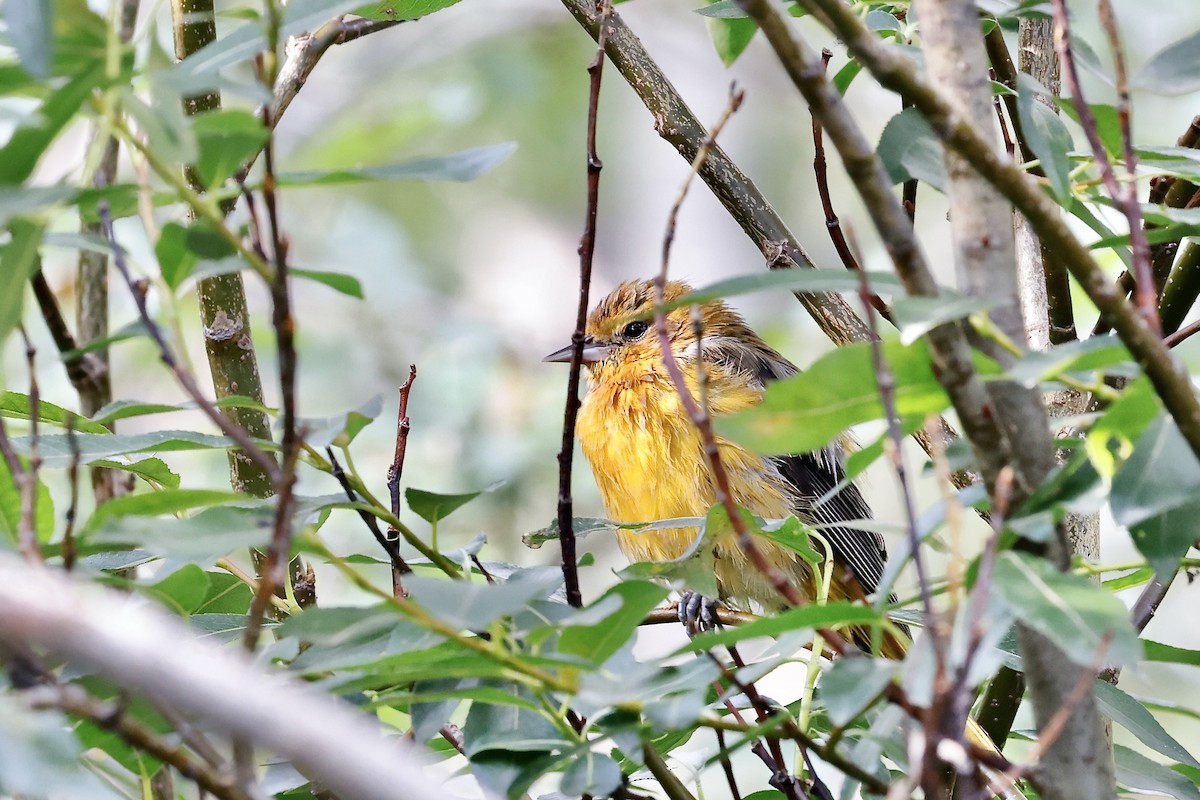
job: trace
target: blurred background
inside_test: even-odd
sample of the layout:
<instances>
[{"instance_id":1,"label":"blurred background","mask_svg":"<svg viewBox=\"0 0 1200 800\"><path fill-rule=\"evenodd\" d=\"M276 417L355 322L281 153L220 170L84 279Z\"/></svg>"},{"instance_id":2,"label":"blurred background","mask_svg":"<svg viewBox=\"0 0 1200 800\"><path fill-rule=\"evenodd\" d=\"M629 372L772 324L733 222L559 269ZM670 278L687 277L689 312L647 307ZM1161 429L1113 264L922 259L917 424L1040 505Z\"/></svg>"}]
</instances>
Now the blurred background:
<instances>
[{"instance_id":1,"label":"blurred background","mask_svg":"<svg viewBox=\"0 0 1200 800\"><path fill-rule=\"evenodd\" d=\"M447 10L329 51L278 127L278 161L281 172L384 164L502 142L516 142L514 154L472 184L395 182L284 190L280 210L296 267L350 273L362 282L366 300L354 300L313 282L295 281L295 312L299 326L301 415L314 418L341 414L382 394L382 414L352 446L356 465L381 496L393 446L397 388L416 363L404 486L455 494L500 484L440 525L442 549L488 535L484 558L528 564L557 562L557 546L529 551L519 538L554 519L566 369L540 359L570 341L578 289L578 244L584 212L586 71L595 46L558 3L547 0L467 0ZM636 0L618 8L703 122L712 123L725 106L731 81L746 91L746 103L727 128L721 143L773 203L819 266L838 268L814 188L809 113L762 41L756 40L731 69L722 66L694 1ZM689 167L654 131L653 120L614 68L607 65L600 114L601 198L593 300L623 281L656 272L668 209ZM681 213L670 274L699 284L763 270L761 255L699 181ZM741 296L733 302L764 337L802 368L832 348L793 297L781 293ZM1116 0L1131 71L1162 46L1200 26L1200 5L1191 0L1160 0L1148 14L1139 0ZM182 402L145 339L117 344L112 353L116 398ZM1134 96L1134 130L1138 143L1172 144L1200 108L1200 97ZM836 209L869 269L891 269L861 206L831 153L831 181ZM944 197L922 186L917 211L918 232L944 283L954 282ZM1148 631L1150 638L1200 648L1200 631L1188 617L1200 591L1181 578ZM1122 677L1126 690L1179 696L1200 689L1196 670L1153 664ZM72 408L76 401L40 320L28 315L44 398ZM870 139L899 111L896 99L860 75L847 95ZM269 405L279 402L265 290L248 275L254 330ZM625 563L610 537L599 533L581 543L598 561L584 572L585 597L596 597ZM174 304L155 294L162 315L178 315L192 363L208 385L192 284ZM224 458L209 454L165 454L187 486L222 486L226 479ZM341 511L323 529L335 551L377 553L357 517ZM40 170L47 183L74 172L87 139L78 129L59 142ZM901 521L894 477L877 467L866 476L865 491L879 518ZM117 226L138 272L157 279L152 252L137 219ZM73 303L74 252L47 251L46 271L65 304ZM577 457L574 481L576 515L604 516L586 462ZM137 38L170 47L169 8L161 2L143 11ZM125 432L208 426L196 415L184 413L121 422ZM23 355L14 338L3 355L4 385L19 392L28 387ZM318 590L324 603L357 602L355 592L318 563ZM1102 541L1105 564L1137 559L1125 533L1108 524ZM1108 59L1090 2L1077 2L1077 33ZM1187 744L1200 744L1200 725L1187 715L1166 714L1162 722ZM803 20L800 29L814 44L834 49L833 71L845 63L844 49ZM113 329L135 317L123 287L113 283ZM1114 102L1112 87L1088 73L1084 87L1091 102ZM309 495L337 492L333 480L308 472L299 490ZM937 486L924 475L918 483L922 509L940 498ZM978 549L985 528L973 518L966 523L969 548ZM647 633L664 649L679 641L676 630ZM1090 304L1077 295L1082 328L1090 329ZM243 23L227 15L217 21L221 32ZM417 531L429 528L412 514L404 515ZM1180 348L1195 368L1197 350ZM1117 260L1100 252L1115 277Z\"/></svg>"}]
</instances>

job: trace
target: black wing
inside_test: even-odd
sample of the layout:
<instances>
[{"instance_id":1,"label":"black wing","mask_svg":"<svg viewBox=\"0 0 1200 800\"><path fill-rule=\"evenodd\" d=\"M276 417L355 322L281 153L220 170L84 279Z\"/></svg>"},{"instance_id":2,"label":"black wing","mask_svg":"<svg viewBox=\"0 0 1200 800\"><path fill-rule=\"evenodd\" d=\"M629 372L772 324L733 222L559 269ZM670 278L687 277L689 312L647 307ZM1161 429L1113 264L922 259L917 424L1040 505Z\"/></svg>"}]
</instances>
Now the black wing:
<instances>
[{"instance_id":1,"label":"black wing","mask_svg":"<svg viewBox=\"0 0 1200 800\"><path fill-rule=\"evenodd\" d=\"M884 570L887 556L885 544L880 534L838 524L871 518L870 508L855 485L845 484L844 453L841 444L835 443L815 453L777 457L770 459L793 488L796 496L795 512L812 523L836 526L822 529L820 533L829 540L835 561L849 567L868 596L877 590ZM797 368L746 328L740 337L705 337L702 344L704 360L735 372L751 375L761 384L798 374Z\"/></svg>"}]
</instances>

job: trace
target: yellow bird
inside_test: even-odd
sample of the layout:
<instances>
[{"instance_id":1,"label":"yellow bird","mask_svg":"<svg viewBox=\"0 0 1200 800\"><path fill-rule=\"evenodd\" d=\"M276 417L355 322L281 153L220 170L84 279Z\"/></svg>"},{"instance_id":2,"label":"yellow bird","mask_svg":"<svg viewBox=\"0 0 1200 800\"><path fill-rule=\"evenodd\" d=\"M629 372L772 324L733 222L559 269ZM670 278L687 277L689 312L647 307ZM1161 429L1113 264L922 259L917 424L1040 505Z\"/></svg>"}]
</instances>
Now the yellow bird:
<instances>
[{"instance_id":1,"label":"yellow bird","mask_svg":"<svg viewBox=\"0 0 1200 800\"><path fill-rule=\"evenodd\" d=\"M588 370L588 391L580 409L576 432L583 452L591 466L609 518L618 522L645 522L671 518L704 516L716 501L715 485L700 434L688 416L663 363L660 344L646 315L655 303L654 285L648 280L622 283L593 310L587 321L583 358ZM717 443L735 502L761 518L776 519L793 514L808 522L830 525L820 531L829 542L834 571L829 599L862 599L876 591L886 562L886 549L880 535L854 526L852 521L870 518L870 509L855 485L845 483L842 445L835 443L817 453L765 458L720 436ZM705 369L707 405L712 416L731 414L760 403L768 382L796 374L797 368L765 342L723 301L710 301L700 307L702 341L698 342L689 307L674 309L665 318L671 349L696 396L698 368ZM715 571L721 600L744 608L751 600L766 609L781 609L783 600L729 534L715 543ZM618 530L617 537L624 554L633 562L674 560L684 555L699 536L696 528L646 531ZM817 596L814 572L794 551L760 537L757 547L810 598ZM882 655L901 659L907 646L903 638L887 633L881 640ZM669 282L664 297L670 302L691 290L684 282ZM545 361L568 362L573 349L569 346L546 357ZM850 632L860 647L871 640L865 631Z\"/></svg>"}]
</instances>

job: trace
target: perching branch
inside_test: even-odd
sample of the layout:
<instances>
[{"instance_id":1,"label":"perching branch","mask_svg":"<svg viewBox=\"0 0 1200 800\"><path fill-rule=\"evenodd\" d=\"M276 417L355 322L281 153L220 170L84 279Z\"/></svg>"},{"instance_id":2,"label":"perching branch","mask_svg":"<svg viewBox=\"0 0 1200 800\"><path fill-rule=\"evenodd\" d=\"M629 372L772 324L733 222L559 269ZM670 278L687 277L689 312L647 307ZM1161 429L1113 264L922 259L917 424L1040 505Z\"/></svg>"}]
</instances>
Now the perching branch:
<instances>
[{"instance_id":1,"label":"perching branch","mask_svg":"<svg viewBox=\"0 0 1200 800\"><path fill-rule=\"evenodd\" d=\"M595 0L594 11L597 17L597 51L587 70L589 77L589 95L586 128L586 205L584 230L578 247L580 286L575 330L573 334L561 447L558 455L559 469L559 484L557 512L562 564L567 602L574 607L583 607L578 575L576 539L573 524L573 505L571 485L575 427L580 405L579 391L596 235L596 223L599 201L599 178L603 165L597 153L596 137L605 45L608 34L608 21L612 13L611 0Z\"/></svg>"},{"instance_id":2,"label":"perching branch","mask_svg":"<svg viewBox=\"0 0 1200 800\"><path fill-rule=\"evenodd\" d=\"M384 738L377 723L347 705L288 678L284 673L250 663L237 652L201 641L179 623L130 596L77 584L49 570L32 569L12 556L0 555L0 643L16 646L36 645L117 681L126 690L177 709L211 729L245 739L292 762L305 775L324 784L343 797L403 797L412 800L435 800L443 796L431 779L424 777L418 751L397 737Z\"/></svg>"},{"instance_id":3,"label":"perching branch","mask_svg":"<svg viewBox=\"0 0 1200 800\"><path fill-rule=\"evenodd\" d=\"M408 377L398 390L399 398L395 444L393 460L387 472L387 485L389 490L390 508L393 517L400 517L400 483L403 471L411 423L407 413L409 396L417 374L416 364L410 364ZM402 576L412 570L399 556L399 545L400 533L395 527L389 526L386 537L379 542L389 554L392 564L393 593L398 597L407 597L407 592L404 587ZM347 484L343 486L353 500L353 492ZM331 460L336 466L331 450L328 450ZM365 520L374 518L367 515L362 515ZM377 533L374 527L372 533Z\"/></svg>"}]
</instances>

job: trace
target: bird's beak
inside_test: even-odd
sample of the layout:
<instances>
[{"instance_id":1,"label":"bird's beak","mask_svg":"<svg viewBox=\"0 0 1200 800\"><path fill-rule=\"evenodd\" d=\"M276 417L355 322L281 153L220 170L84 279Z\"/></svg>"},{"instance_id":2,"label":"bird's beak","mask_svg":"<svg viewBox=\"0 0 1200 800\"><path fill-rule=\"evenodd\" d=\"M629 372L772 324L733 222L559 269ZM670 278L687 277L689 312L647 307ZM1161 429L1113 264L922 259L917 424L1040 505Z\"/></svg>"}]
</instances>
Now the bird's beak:
<instances>
[{"instance_id":1,"label":"bird's beak","mask_svg":"<svg viewBox=\"0 0 1200 800\"><path fill-rule=\"evenodd\" d=\"M581 362L585 364L589 364L601 361L608 357L612 350L612 346L598 343L590 337L584 341ZM570 344L565 347L552 353L544 358L542 362L570 363L574 349L574 344Z\"/></svg>"}]
</instances>

